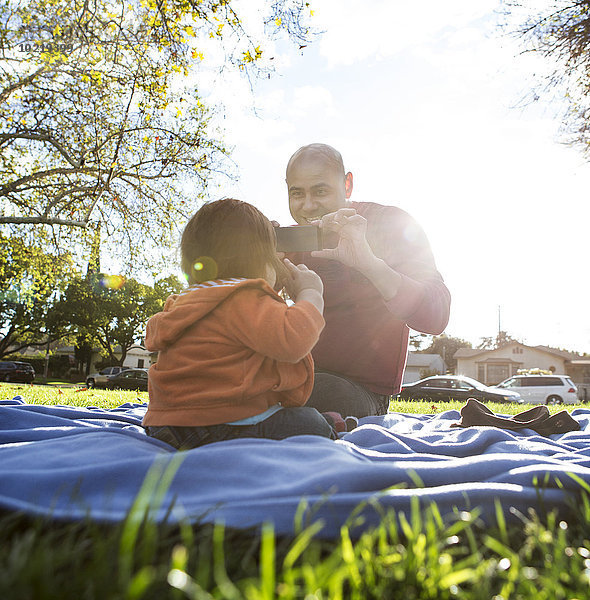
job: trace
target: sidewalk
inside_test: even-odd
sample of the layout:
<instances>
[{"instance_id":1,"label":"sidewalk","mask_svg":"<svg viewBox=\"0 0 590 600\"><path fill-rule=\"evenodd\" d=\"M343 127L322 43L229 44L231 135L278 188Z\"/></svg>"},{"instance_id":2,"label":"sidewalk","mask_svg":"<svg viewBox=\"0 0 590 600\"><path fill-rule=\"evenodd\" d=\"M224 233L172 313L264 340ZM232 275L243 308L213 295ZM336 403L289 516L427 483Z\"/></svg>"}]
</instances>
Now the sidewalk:
<instances>
[{"instance_id":1,"label":"sidewalk","mask_svg":"<svg viewBox=\"0 0 590 600\"><path fill-rule=\"evenodd\" d=\"M52 380L47 381L49 382L38 381L34 381L31 385L37 386L50 387L66 389L71 388L82 388L86 387L85 382L80 382L76 383L60 381Z\"/></svg>"}]
</instances>

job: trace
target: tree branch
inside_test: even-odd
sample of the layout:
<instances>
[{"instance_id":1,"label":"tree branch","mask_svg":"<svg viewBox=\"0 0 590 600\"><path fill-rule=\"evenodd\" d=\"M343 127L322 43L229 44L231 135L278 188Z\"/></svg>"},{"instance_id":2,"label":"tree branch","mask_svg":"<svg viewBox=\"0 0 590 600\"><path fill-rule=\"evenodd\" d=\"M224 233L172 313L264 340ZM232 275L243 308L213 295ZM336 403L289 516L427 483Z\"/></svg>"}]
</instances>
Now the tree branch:
<instances>
[{"instance_id":1,"label":"tree branch","mask_svg":"<svg viewBox=\"0 0 590 600\"><path fill-rule=\"evenodd\" d=\"M75 168L79 168L82 166L79 162L72 159L60 143L45 133L35 134L24 132L23 133L5 134L0 134L0 141L12 139L26 139L45 142L48 142L54 146L67 161L70 164Z\"/></svg>"},{"instance_id":2,"label":"tree branch","mask_svg":"<svg viewBox=\"0 0 590 600\"><path fill-rule=\"evenodd\" d=\"M37 77L44 72L49 70L47 66L44 66L39 69L30 75L24 78L19 80L13 84L5 88L0 94L0 104L4 103L13 92L18 89L24 87L28 85Z\"/></svg>"},{"instance_id":3,"label":"tree branch","mask_svg":"<svg viewBox=\"0 0 590 600\"><path fill-rule=\"evenodd\" d=\"M17 188L30 181L42 179L46 177L50 177L54 175L71 175L79 173L86 174L91 174L98 169L86 168L65 168L56 168L43 171L39 171L23 177L0 187L0 196L5 195L11 192L17 191Z\"/></svg>"},{"instance_id":4,"label":"tree branch","mask_svg":"<svg viewBox=\"0 0 590 600\"><path fill-rule=\"evenodd\" d=\"M0 216L0 224L35 224L58 225L85 228L88 226L88 220L81 221L66 219L43 217L29 217L7 216Z\"/></svg>"},{"instance_id":5,"label":"tree branch","mask_svg":"<svg viewBox=\"0 0 590 600\"><path fill-rule=\"evenodd\" d=\"M71 195L77 192L85 192L91 195L92 194L96 193L97 187L100 187L100 183L96 183L98 184L94 186L74 186L73 188L69 188L65 190L56 196L52 201L48 203L43 213L43 217L48 218L50 210L58 205L63 198Z\"/></svg>"}]
</instances>

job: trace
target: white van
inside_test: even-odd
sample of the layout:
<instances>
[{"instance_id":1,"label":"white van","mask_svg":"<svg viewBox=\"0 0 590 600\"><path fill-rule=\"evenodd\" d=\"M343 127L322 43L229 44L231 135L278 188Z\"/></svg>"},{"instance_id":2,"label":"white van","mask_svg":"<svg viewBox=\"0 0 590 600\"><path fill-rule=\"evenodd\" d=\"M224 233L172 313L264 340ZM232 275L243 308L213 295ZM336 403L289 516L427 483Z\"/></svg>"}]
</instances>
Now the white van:
<instances>
[{"instance_id":1,"label":"white van","mask_svg":"<svg viewBox=\"0 0 590 600\"><path fill-rule=\"evenodd\" d=\"M521 403L554 405L552 404L575 404L580 402L577 393L577 388L570 378L564 375L517 375L507 379L494 387L502 389L506 389L518 392L522 397Z\"/></svg>"}]
</instances>

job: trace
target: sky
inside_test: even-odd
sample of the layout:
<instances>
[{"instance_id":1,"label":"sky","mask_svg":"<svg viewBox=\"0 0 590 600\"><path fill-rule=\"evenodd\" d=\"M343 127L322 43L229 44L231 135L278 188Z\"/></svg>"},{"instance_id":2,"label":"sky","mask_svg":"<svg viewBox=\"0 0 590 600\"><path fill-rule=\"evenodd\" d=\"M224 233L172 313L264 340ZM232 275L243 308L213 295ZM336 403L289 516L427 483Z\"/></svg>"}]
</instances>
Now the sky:
<instances>
[{"instance_id":1,"label":"sky","mask_svg":"<svg viewBox=\"0 0 590 600\"><path fill-rule=\"evenodd\" d=\"M277 72L270 78L253 82L228 74L202 79L202 88L225 115L219 122L235 163L237 181L221 180L210 197L233 196L257 205L269 218L291 225L283 170L294 150L313 141L331 144L342 153L346 169L354 172L354 200L400 206L418 220L429 238L438 268L452 294L451 316L446 334L478 344L482 337L496 336L499 327L527 345L547 345L590 354L590 282L585 261L590 220L590 166L578 151L561 143L557 102L545 97L533 104L527 102L537 74L548 70L546 61L523 51L522 45L500 27L499 3L495 0L424 0L418 3L394 0L312 0L312 23L324 33L303 49L281 40L270 49ZM247 1L255 19L256 2Z\"/></svg>"}]
</instances>

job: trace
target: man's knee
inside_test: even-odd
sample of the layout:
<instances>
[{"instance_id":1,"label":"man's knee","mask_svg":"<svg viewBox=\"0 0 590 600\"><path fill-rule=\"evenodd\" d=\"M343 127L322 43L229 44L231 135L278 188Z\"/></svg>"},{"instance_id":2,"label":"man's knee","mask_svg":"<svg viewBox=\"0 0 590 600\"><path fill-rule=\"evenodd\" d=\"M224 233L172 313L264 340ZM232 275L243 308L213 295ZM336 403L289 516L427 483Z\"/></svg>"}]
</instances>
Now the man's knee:
<instances>
[{"instance_id":1,"label":"man's knee","mask_svg":"<svg viewBox=\"0 0 590 600\"><path fill-rule=\"evenodd\" d=\"M334 438L335 436L333 429L325 418L315 408L307 406L283 409L283 411L288 411L288 416L295 423L299 435L318 435L323 437Z\"/></svg>"},{"instance_id":2,"label":"man's knee","mask_svg":"<svg viewBox=\"0 0 590 600\"><path fill-rule=\"evenodd\" d=\"M312 406L323 412L337 411L343 416L354 416L358 418L373 415L387 413L387 407L384 408L382 399L359 384L335 374L323 372L316 372L315 377L314 387L307 406Z\"/></svg>"},{"instance_id":3,"label":"man's knee","mask_svg":"<svg viewBox=\"0 0 590 600\"><path fill-rule=\"evenodd\" d=\"M315 401L322 399L329 402L336 401L340 403L355 402L358 398L358 391L357 386L350 381L342 377L328 373L320 373L315 373L315 378L314 387L312 393L312 397Z\"/></svg>"},{"instance_id":4,"label":"man's knee","mask_svg":"<svg viewBox=\"0 0 590 600\"><path fill-rule=\"evenodd\" d=\"M329 387L339 391L345 391L350 390L355 387L351 381L341 376L335 374L324 372L317 372L314 374L315 382L314 386L325 388Z\"/></svg>"}]
</instances>

